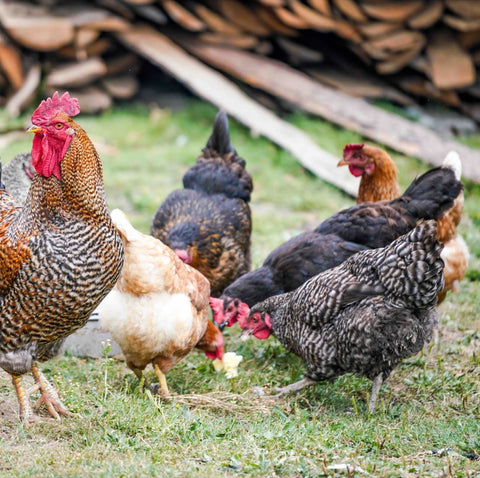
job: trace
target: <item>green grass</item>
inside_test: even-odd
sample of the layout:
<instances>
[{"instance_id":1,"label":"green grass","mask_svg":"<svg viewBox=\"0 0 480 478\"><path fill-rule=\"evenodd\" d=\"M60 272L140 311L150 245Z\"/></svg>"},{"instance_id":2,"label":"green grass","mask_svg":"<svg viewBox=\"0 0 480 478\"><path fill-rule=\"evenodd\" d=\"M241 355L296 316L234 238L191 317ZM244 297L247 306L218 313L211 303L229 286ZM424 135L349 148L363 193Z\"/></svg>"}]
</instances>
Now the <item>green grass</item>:
<instances>
[{"instance_id":1,"label":"green grass","mask_svg":"<svg viewBox=\"0 0 480 478\"><path fill-rule=\"evenodd\" d=\"M193 352L167 375L169 386L176 395L172 402L162 402L143 390L123 362L105 358L96 360L65 356L42 365L44 373L55 382L68 408L79 415L59 422L44 417L40 425L28 428L17 422L17 403L7 374L1 374L0 388L1 414L0 476L91 477L132 476L198 477L221 476L278 476L287 477L348 476L327 467L340 464L356 465L376 477L480 476L480 464L463 457L462 453L480 453L480 303L477 296L480 279L480 187L466 184L466 215L460 229L473 253L469 273L458 294L450 296L441 307L442 327L438 341L419 355L404 361L381 389L377 414L369 416L366 405L372 382L348 374L332 383L322 383L276 402L264 401L257 393L300 379L304 368L300 359L286 352L276 340L241 342L237 326L226 332L226 347L244 356L239 377L230 380L215 371L203 354ZM185 110L174 113L142 107L118 107L102 116L78 118L101 152L109 206L124 208L136 227L147 233L154 210L171 190L180 186L183 173L192 164L209 136L215 112L213 107L193 100ZM304 170L291 156L262 138L253 138L246 129L232 121L230 134L237 151L243 156L254 179L253 209L253 266L258 266L273 248L295 234L312 227L341 208L353 205L353 200ZM307 132L324 148L338 155L346 142L363 141L358 135L297 113L289 119ZM392 153L399 167L402 187L427 166L413 159ZM31 147L31 136L11 144L0 151L3 161ZM435 456L431 451L449 447L453 452L447 456ZM480 148L478 137L464 140ZM155 379L150 370L147 378Z\"/></svg>"}]
</instances>

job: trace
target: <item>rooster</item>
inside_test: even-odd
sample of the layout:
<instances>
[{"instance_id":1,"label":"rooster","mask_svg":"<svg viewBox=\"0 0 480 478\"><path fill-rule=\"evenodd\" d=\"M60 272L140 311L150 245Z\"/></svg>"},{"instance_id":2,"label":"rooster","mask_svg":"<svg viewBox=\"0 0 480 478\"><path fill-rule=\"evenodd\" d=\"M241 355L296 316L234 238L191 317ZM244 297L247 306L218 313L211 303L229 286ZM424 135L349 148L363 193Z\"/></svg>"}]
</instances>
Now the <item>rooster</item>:
<instances>
[{"instance_id":1,"label":"rooster","mask_svg":"<svg viewBox=\"0 0 480 478\"><path fill-rule=\"evenodd\" d=\"M41 394L39 404L44 403L52 417L70 414L38 367L37 361L43 361L55 355L62 340L85 324L91 313L116 283L123 263L123 245L110 218L105 198L101 163L98 155L86 132L71 118L80 112L78 102L67 93L60 97L57 92L52 97L42 101L31 117L33 124L28 131L33 133L32 160L36 172L23 207L19 207L16 201L4 189L0 191L0 366L11 375L20 405L20 418L29 424L37 420L22 383L22 375L31 371Z\"/></svg>"},{"instance_id":2,"label":"rooster","mask_svg":"<svg viewBox=\"0 0 480 478\"><path fill-rule=\"evenodd\" d=\"M112 219L123 241L125 252L125 263L118 282L97 309L102 327L109 331L122 350L129 368L140 378L147 365L152 364L159 381L158 394L165 398L169 395L165 374L195 347L203 351L211 359L222 359L224 352L222 332L209 320L209 304L210 286L208 280L199 272L181 261L170 248L157 239L135 230L123 212L117 209L112 212Z\"/></svg>"},{"instance_id":3,"label":"rooster","mask_svg":"<svg viewBox=\"0 0 480 478\"><path fill-rule=\"evenodd\" d=\"M212 134L197 161L186 173L183 178L184 189L175 190L168 196L155 213L151 227L151 234L173 249L182 260L202 273L210 282L212 296L218 297L226 286L250 269L251 261L250 254L251 214L249 203L252 190L252 180L245 168L245 161L238 156L230 141L227 115L221 110L217 115Z\"/></svg>"},{"instance_id":4,"label":"rooster","mask_svg":"<svg viewBox=\"0 0 480 478\"><path fill-rule=\"evenodd\" d=\"M350 171L355 177L362 176L357 197L357 203L368 201L392 200L400 196L400 191L397 176L397 168L388 153L378 147L361 144L349 144L344 148L343 160L339 162L338 166L348 165ZM457 232L457 227L462 217L464 202L463 189L455 199L453 206L438 220L438 240L445 245L441 255L445 263L444 275L445 281L445 288L439 292L439 304L444 300L448 291L458 292L459 282L464 276L467 270L469 255L468 247L463 239ZM442 167L452 169L455 173L457 180L461 179L461 162L457 153L453 151L446 156Z\"/></svg>"},{"instance_id":5,"label":"rooster","mask_svg":"<svg viewBox=\"0 0 480 478\"><path fill-rule=\"evenodd\" d=\"M246 334L252 334L259 339L266 339L272 334L289 350L302 358L306 362L307 370L304 379L279 390L277 397L292 391L296 391L319 381L332 380L346 373L354 373L374 380L369 403L369 412L374 413L378 393L382 383L403 359L417 353L431 340L433 331L438 324L437 293L443 286L443 262L440 256L442 245L436 240L436 221L425 221L408 233L398 238L386 247L357 253L340 265L313 277L296 290L285 294L273 296L251 308L249 316L240 320L240 325Z\"/></svg>"},{"instance_id":6,"label":"rooster","mask_svg":"<svg viewBox=\"0 0 480 478\"><path fill-rule=\"evenodd\" d=\"M300 234L281 245L271 252L261 267L242 276L225 289L221 297L210 299L215 321L222 327L226 325L231 326L248 313L249 307L271 296L294 290L311 277L339 264L356 252L366 248L376 248L383 247L413 228L419 219L437 219L452 206L463 187L451 168L434 168L416 179L400 197L391 201L373 202L362 203L339 212L322 222L315 230Z\"/></svg>"}]
</instances>

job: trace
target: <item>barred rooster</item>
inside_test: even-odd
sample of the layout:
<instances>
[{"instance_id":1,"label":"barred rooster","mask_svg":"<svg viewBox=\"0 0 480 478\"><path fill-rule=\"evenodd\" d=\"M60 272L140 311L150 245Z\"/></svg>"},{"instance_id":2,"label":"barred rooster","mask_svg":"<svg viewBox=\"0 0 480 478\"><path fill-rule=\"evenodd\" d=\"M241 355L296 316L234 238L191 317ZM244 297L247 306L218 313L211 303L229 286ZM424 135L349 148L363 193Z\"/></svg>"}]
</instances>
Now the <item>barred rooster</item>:
<instances>
[{"instance_id":1,"label":"barred rooster","mask_svg":"<svg viewBox=\"0 0 480 478\"><path fill-rule=\"evenodd\" d=\"M37 420L22 382L22 375L31 371L41 394L39 404L44 403L52 417L70 414L39 368L36 362L47 360L57 352L58 345L69 335L84 325L95 308L115 284L123 264L123 246L110 217L105 198L101 162L91 141L84 130L71 118L80 112L78 102L66 93L61 97L57 93L42 102L32 115L33 124L28 131L34 133L32 152L33 165L37 172L34 176L24 206L20 207L6 190L0 190L0 366L11 375L20 405L20 418L29 424Z\"/></svg>"},{"instance_id":2,"label":"barred rooster","mask_svg":"<svg viewBox=\"0 0 480 478\"><path fill-rule=\"evenodd\" d=\"M249 203L253 186L250 174L245 170L245 161L238 156L231 143L228 128L228 120L225 112L221 111L217 114L212 134L197 161L186 173L183 178L184 189L175 190L168 196L155 213L151 227L151 234L174 250L182 260L202 273L210 282L212 296L217 297L225 287L250 269L251 261L250 254L251 214Z\"/></svg>"},{"instance_id":3,"label":"barred rooster","mask_svg":"<svg viewBox=\"0 0 480 478\"><path fill-rule=\"evenodd\" d=\"M278 396L301 389L319 381L332 380L341 375L350 372L373 379L373 386L369 404L370 413L374 412L377 396L382 383L403 359L419 352L432 337L432 333L438 322L437 293L443 286L443 262L440 256L443 247L437 240L437 225L435 221L425 221L406 235L400 237L386 247L357 253L337 267L324 272L314 277L294 291L271 297L251 308L248 318L242 318L239 323L245 334L251 334L260 339L266 339L272 334L289 350L304 359L308 368L304 379L279 390Z\"/></svg>"}]
</instances>

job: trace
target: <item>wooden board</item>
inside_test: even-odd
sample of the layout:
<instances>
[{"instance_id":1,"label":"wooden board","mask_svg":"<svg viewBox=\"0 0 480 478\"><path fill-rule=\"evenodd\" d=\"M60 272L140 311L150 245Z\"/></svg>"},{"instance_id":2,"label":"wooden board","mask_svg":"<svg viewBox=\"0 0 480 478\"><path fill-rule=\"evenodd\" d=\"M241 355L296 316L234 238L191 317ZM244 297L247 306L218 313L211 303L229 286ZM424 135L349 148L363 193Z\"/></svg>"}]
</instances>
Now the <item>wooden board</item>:
<instances>
[{"instance_id":1,"label":"wooden board","mask_svg":"<svg viewBox=\"0 0 480 478\"><path fill-rule=\"evenodd\" d=\"M462 159L464 176L480 183L480 153L457 142L441 137L432 130L376 107L361 99L355 98L318 83L307 76L278 61L266 59L251 53L224 48L196 45L192 41L181 43L201 59L243 81L287 101L306 112L320 116L332 122L390 147L407 155L414 156L434 165L440 165L448 152L453 149L459 153Z\"/></svg>"},{"instance_id":2,"label":"wooden board","mask_svg":"<svg viewBox=\"0 0 480 478\"><path fill-rule=\"evenodd\" d=\"M431 65L431 69L432 81L437 88L442 89L450 89L459 88L471 85L476 82L476 74L474 65L470 56L466 51L462 49L454 36L446 29L441 31L437 30L431 34L426 51Z\"/></svg>"},{"instance_id":3,"label":"wooden board","mask_svg":"<svg viewBox=\"0 0 480 478\"><path fill-rule=\"evenodd\" d=\"M317 145L302 131L279 118L269 110L263 107L243 93L235 84L184 51L165 36L156 31L145 28L133 28L128 32L117 33L118 38L128 46L177 78L190 89L216 106L225 109L229 115L237 119L257 133L265 136L294 155L302 165L320 177L342 189L352 195L356 195L358 183L348 172L336 167L337 157L323 150Z\"/></svg>"}]
</instances>

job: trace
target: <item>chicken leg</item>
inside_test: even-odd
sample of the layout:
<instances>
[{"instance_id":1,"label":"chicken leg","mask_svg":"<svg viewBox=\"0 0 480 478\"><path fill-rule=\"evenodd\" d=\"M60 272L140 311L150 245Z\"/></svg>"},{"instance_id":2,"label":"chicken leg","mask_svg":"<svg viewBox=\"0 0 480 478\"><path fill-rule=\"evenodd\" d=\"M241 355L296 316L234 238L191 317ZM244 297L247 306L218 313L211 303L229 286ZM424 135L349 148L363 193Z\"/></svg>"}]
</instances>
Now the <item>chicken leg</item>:
<instances>
[{"instance_id":1,"label":"chicken leg","mask_svg":"<svg viewBox=\"0 0 480 478\"><path fill-rule=\"evenodd\" d=\"M369 401L369 414L373 414L375 410L376 402L378 395L380 389L383 382L382 372L380 374L376 376L373 382L372 389Z\"/></svg>"},{"instance_id":2,"label":"chicken leg","mask_svg":"<svg viewBox=\"0 0 480 478\"><path fill-rule=\"evenodd\" d=\"M287 386L279 388L276 388L277 394L273 395L264 396L264 398L272 398L274 399L279 398L284 395L292 392L300 390L318 382L308 378L305 378L301 380Z\"/></svg>"},{"instance_id":3,"label":"chicken leg","mask_svg":"<svg viewBox=\"0 0 480 478\"><path fill-rule=\"evenodd\" d=\"M170 398L170 392L169 392L167 384L165 375L161 370L158 364L154 364L154 369L159 381L159 388L157 392L160 396L167 399Z\"/></svg>"},{"instance_id":4,"label":"chicken leg","mask_svg":"<svg viewBox=\"0 0 480 478\"><path fill-rule=\"evenodd\" d=\"M34 407L37 409L44 403L51 416L56 419L60 419L60 415L69 416L75 415L69 411L62 402L53 386L48 381L35 363L32 365L32 371L36 384L41 392L41 396Z\"/></svg>"},{"instance_id":5,"label":"chicken leg","mask_svg":"<svg viewBox=\"0 0 480 478\"><path fill-rule=\"evenodd\" d=\"M29 395L26 391L22 383L22 376L16 375L12 375L12 382L16 392L19 403L19 414L20 418L24 423L28 424L32 424L38 422L39 418L35 416L29 401Z\"/></svg>"}]
</instances>

